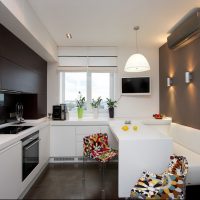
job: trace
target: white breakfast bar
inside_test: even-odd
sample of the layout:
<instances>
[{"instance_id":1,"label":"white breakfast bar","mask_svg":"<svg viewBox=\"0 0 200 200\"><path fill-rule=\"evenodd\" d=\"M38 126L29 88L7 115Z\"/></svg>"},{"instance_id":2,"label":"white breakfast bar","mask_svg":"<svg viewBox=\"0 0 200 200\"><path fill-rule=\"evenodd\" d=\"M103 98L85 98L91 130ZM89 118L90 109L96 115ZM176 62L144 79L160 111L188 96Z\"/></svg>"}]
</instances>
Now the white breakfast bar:
<instances>
[{"instance_id":1,"label":"white breakfast bar","mask_svg":"<svg viewBox=\"0 0 200 200\"><path fill-rule=\"evenodd\" d=\"M130 193L131 189L135 184L144 170L151 171L157 173L162 173L167 167L169 162L169 158L172 153L172 138L151 127L152 126L145 125L140 121L132 121L132 123L128 125L129 129L130 130L124 131L120 128L124 125L124 122L119 120L119 121L115 120L115 121L109 123L110 128L112 132L116 138L118 142L118 197L130 197ZM133 126L137 126L139 130L135 131L133 130Z\"/></svg>"},{"instance_id":2,"label":"white breakfast bar","mask_svg":"<svg viewBox=\"0 0 200 200\"><path fill-rule=\"evenodd\" d=\"M129 119L131 122L128 132L121 129L127 119L123 118L117 118L111 119L103 117L103 118L94 119L91 117L85 117L81 119L77 119L77 117L70 117L70 119L65 121L51 121L50 124L50 162L55 162L61 158L69 158L71 162L72 158L76 161L82 160L83 144L82 146L83 137L93 133L102 132L108 133L110 147L118 148L119 154L118 158L119 162L118 171L118 197L129 197L130 195L131 188L136 182L141 175L143 170L149 170L156 173L161 173L168 165L170 153L172 155L172 141L170 137L164 134L169 131L168 130L171 123L171 118L165 118L161 120L157 120L152 118L142 119ZM132 129L134 125L138 126L137 132Z\"/></svg>"}]
</instances>

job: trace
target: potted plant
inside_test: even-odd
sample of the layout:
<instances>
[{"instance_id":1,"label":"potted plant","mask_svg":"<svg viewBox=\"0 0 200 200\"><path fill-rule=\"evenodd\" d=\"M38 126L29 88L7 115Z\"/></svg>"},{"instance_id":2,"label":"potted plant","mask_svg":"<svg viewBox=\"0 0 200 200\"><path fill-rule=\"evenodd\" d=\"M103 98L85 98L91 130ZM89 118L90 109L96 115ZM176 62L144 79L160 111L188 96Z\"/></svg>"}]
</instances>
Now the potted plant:
<instances>
[{"instance_id":1,"label":"potted plant","mask_svg":"<svg viewBox=\"0 0 200 200\"><path fill-rule=\"evenodd\" d=\"M111 100L113 99L106 98L107 101L106 101L108 108L109 112L109 116L110 118L114 118L114 107L117 107L116 103L117 105L117 101Z\"/></svg>"},{"instance_id":2,"label":"potted plant","mask_svg":"<svg viewBox=\"0 0 200 200\"><path fill-rule=\"evenodd\" d=\"M84 98L79 90L78 94L79 92L79 98L76 100L77 110L78 117L79 119L83 117L83 107L85 103L85 96Z\"/></svg>"},{"instance_id":3,"label":"potted plant","mask_svg":"<svg viewBox=\"0 0 200 200\"><path fill-rule=\"evenodd\" d=\"M94 118L98 118L99 110L98 111L99 107L99 106L102 100L101 97L98 97L97 100L92 99L92 101L91 105L93 109Z\"/></svg>"}]
</instances>

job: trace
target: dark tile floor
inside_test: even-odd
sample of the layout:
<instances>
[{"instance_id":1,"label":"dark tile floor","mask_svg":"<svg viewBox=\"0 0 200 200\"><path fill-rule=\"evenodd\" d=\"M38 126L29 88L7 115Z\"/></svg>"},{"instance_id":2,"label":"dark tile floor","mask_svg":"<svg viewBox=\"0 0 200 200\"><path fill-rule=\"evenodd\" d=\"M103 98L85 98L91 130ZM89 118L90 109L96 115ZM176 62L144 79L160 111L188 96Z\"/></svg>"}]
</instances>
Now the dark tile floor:
<instances>
[{"instance_id":1,"label":"dark tile floor","mask_svg":"<svg viewBox=\"0 0 200 200\"><path fill-rule=\"evenodd\" d=\"M49 164L45 171L39 178L29 191L25 197L25 199L104 199L102 198L109 199L118 199L117 196L118 192L117 188L118 184L118 172L117 163L109 163L105 170L105 178L104 182L105 188L105 192L102 194L100 166L95 163L88 163L86 167L86 178L85 182L82 182L82 163L79 164ZM187 187L186 194L187 199L191 200L196 199L200 196L200 186L191 186Z\"/></svg>"},{"instance_id":2,"label":"dark tile floor","mask_svg":"<svg viewBox=\"0 0 200 200\"><path fill-rule=\"evenodd\" d=\"M39 178L29 191L25 197L25 199L103 199L101 198L110 199L117 199L118 189L117 191L118 181L117 179L118 175L117 163L110 163L106 166L104 178L104 185L105 191L101 192L102 187L101 182L101 173L100 166L96 163L89 163L86 165L85 176L85 182L82 181L82 163L78 164L49 164L46 170Z\"/></svg>"}]
</instances>

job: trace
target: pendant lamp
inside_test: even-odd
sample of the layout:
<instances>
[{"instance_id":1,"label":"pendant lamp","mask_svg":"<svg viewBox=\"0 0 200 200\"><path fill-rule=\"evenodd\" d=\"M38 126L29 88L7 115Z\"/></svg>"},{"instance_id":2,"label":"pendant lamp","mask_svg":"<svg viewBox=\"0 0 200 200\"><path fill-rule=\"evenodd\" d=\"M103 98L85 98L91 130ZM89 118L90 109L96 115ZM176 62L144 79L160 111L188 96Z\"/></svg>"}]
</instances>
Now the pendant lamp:
<instances>
[{"instance_id":1,"label":"pendant lamp","mask_svg":"<svg viewBox=\"0 0 200 200\"><path fill-rule=\"evenodd\" d=\"M144 55L143 55L139 53L138 52L138 48L137 35L137 31L138 31L140 27L139 26L135 26L134 29L136 32L136 53L130 56L126 63L124 70L126 72L141 72L150 70L150 66L147 60Z\"/></svg>"}]
</instances>

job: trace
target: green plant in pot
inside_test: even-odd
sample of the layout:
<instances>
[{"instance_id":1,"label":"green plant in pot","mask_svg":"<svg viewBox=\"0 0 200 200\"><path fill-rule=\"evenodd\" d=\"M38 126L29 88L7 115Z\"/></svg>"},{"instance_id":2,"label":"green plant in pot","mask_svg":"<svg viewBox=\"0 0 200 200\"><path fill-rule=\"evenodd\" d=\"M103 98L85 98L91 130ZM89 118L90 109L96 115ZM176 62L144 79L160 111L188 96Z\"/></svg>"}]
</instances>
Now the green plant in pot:
<instances>
[{"instance_id":1,"label":"green plant in pot","mask_svg":"<svg viewBox=\"0 0 200 200\"><path fill-rule=\"evenodd\" d=\"M79 119L83 117L83 107L85 103L85 96L84 98L79 90L78 94L79 92L79 98L76 100L77 110L78 117Z\"/></svg>"},{"instance_id":2,"label":"green plant in pot","mask_svg":"<svg viewBox=\"0 0 200 200\"><path fill-rule=\"evenodd\" d=\"M117 107L116 103L117 105L117 101L115 101L109 98L106 98L107 101L106 101L108 108L109 112L109 116L110 118L114 118L114 108Z\"/></svg>"},{"instance_id":3,"label":"green plant in pot","mask_svg":"<svg viewBox=\"0 0 200 200\"><path fill-rule=\"evenodd\" d=\"M97 100L93 99L92 100L91 107L92 105L93 110L94 118L98 118L99 110L98 111L99 107L99 106L102 100L101 97L98 97Z\"/></svg>"}]
</instances>

